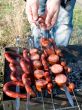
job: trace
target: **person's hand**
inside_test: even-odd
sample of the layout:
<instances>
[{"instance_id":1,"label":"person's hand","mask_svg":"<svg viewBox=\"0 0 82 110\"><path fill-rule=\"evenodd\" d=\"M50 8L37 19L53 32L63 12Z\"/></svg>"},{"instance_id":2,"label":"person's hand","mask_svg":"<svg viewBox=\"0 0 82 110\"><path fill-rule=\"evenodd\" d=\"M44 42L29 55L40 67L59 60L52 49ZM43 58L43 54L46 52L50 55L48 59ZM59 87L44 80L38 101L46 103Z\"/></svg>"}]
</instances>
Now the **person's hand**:
<instances>
[{"instance_id":1,"label":"person's hand","mask_svg":"<svg viewBox=\"0 0 82 110\"><path fill-rule=\"evenodd\" d=\"M46 14L45 24L46 24L48 29L49 29L55 24L57 20L60 7L61 0L47 0L46 6L46 10L45 14Z\"/></svg>"},{"instance_id":2,"label":"person's hand","mask_svg":"<svg viewBox=\"0 0 82 110\"><path fill-rule=\"evenodd\" d=\"M34 23L38 18L38 12L39 4L39 0L27 0L26 3L26 12L28 20L30 24Z\"/></svg>"}]
</instances>

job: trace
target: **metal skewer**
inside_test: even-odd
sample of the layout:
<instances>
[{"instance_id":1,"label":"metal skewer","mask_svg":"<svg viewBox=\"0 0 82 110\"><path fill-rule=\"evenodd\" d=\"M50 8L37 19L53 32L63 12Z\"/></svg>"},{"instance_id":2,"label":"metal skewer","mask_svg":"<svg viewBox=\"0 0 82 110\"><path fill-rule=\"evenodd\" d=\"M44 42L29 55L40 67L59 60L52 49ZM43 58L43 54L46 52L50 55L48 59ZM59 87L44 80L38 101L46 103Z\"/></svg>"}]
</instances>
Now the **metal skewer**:
<instances>
[{"instance_id":1,"label":"metal skewer","mask_svg":"<svg viewBox=\"0 0 82 110\"><path fill-rule=\"evenodd\" d=\"M41 90L41 94L42 100L43 110L45 110L45 107L43 95L43 90Z\"/></svg>"},{"instance_id":2,"label":"metal skewer","mask_svg":"<svg viewBox=\"0 0 82 110\"><path fill-rule=\"evenodd\" d=\"M53 91L51 91L51 96L53 108L53 110L57 110L56 109L54 105L53 93Z\"/></svg>"},{"instance_id":3,"label":"metal skewer","mask_svg":"<svg viewBox=\"0 0 82 110\"><path fill-rule=\"evenodd\" d=\"M19 48L19 44L20 40L19 36L17 36L16 41L17 53L19 54L20 49ZM20 98L18 96L16 99L16 110L19 110L20 108ZM20 88L17 84L16 88L16 92L20 92ZM18 80L20 76L18 74L17 78ZM19 58L17 58L18 63L19 62Z\"/></svg>"},{"instance_id":4,"label":"metal skewer","mask_svg":"<svg viewBox=\"0 0 82 110\"><path fill-rule=\"evenodd\" d=\"M32 49L34 45L33 40L31 36L30 35L28 39L27 38L27 42L30 50L31 49ZM29 110L30 96L30 95L31 94L27 93L26 106L26 110Z\"/></svg>"},{"instance_id":5,"label":"metal skewer","mask_svg":"<svg viewBox=\"0 0 82 110\"><path fill-rule=\"evenodd\" d=\"M80 106L77 100L74 90L72 90L72 92L76 101L77 106L79 110L81 110ZM71 82L69 78L68 78L68 74L66 73L68 79L69 79L69 84Z\"/></svg>"}]
</instances>

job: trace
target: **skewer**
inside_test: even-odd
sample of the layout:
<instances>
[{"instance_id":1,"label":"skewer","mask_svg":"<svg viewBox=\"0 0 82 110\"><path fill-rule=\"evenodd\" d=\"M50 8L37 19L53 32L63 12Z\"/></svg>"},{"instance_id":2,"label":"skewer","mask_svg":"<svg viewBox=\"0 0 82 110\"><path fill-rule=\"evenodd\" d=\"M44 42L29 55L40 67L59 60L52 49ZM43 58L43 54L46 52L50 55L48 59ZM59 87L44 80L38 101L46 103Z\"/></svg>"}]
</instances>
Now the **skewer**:
<instances>
[{"instance_id":1,"label":"skewer","mask_svg":"<svg viewBox=\"0 0 82 110\"><path fill-rule=\"evenodd\" d=\"M72 92L74 96L78 109L81 110L80 106L77 100L74 90L72 90ZM69 80L69 84L71 82L69 78L68 77ZM68 76L66 72L67 78Z\"/></svg>"},{"instance_id":2,"label":"skewer","mask_svg":"<svg viewBox=\"0 0 82 110\"><path fill-rule=\"evenodd\" d=\"M51 91L51 96L53 108L53 110L57 110L56 109L54 105L53 93L53 91Z\"/></svg>"},{"instance_id":3,"label":"skewer","mask_svg":"<svg viewBox=\"0 0 82 110\"><path fill-rule=\"evenodd\" d=\"M43 95L43 90L41 90L41 94L42 100L43 110L45 110L45 107Z\"/></svg>"},{"instance_id":4,"label":"skewer","mask_svg":"<svg viewBox=\"0 0 82 110\"><path fill-rule=\"evenodd\" d=\"M30 100L30 96L27 92L27 97L26 106L26 110L29 110L29 104Z\"/></svg>"},{"instance_id":5,"label":"skewer","mask_svg":"<svg viewBox=\"0 0 82 110\"><path fill-rule=\"evenodd\" d=\"M31 49L32 49L34 45L33 42L32 38L29 38L27 42L30 50ZM27 93L26 106L26 110L29 110L29 105L30 99L30 95L31 94Z\"/></svg>"},{"instance_id":6,"label":"skewer","mask_svg":"<svg viewBox=\"0 0 82 110\"><path fill-rule=\"evenodd\" d=\"M20 108L20 98L18 96L16 99L16 110L19 110ZM19 36L17 36L16 41L17 52L19 55L19 49L20 51L19 47L19 43L20 41ZM20 92L20 88L17 84L16 88L16 92ZM19 79L20 76L18 74L17 78ZM19 58L17 58L17 61L19 61Z\"/></svg>"},{"instance_id":7,"label":"skewer","mask_svg":"<svg viewBox=\"0 0 82 110\"><path fill-rule=\"evenodd\" d=\"M78 109L79 110L81 110L80 106L78 102L75 94L73 90L73 94L75 98Z\"/></svg>"}]
</instances>

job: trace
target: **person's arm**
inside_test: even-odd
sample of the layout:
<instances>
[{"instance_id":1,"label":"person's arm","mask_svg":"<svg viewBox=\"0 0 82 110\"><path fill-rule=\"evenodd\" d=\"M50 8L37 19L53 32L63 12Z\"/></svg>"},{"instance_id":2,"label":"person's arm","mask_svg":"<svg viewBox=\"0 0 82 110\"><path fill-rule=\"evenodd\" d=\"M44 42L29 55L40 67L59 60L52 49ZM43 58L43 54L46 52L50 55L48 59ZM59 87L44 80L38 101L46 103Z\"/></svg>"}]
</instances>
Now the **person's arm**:
<instances>
[{"instance_id":1,"label":"person's arm","mask_svg":"<svg viewBox=\"0 0 82 110\"><path fill-rule=\"evenodd\" d=\"M26 12L28 19L29 23L31 23L35 22L38 18L38 12L39 4L39 0L26 0Z\"/></svg>"},{"instance_id":2,"label":"person's arm","mask_svg":"<svg viewBox=\"0 0 82 110\"><path fill-rule=\"evenodd\" d=\"M59 12L61 3L62 0L47 0L46 9L46 18L45 23L47 26L47 28L51 28L56 22L58 17Z\"/></svg>"}]
</instances>

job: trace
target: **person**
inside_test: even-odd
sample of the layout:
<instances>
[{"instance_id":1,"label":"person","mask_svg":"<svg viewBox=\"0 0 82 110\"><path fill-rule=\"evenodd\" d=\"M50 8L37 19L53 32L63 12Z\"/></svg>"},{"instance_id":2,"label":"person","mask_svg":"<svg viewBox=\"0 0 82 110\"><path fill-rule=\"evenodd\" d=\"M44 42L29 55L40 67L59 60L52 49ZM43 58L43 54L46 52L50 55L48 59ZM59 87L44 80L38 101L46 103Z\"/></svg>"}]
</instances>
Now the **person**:
<instances>
[{"instance_id":1,"label":"person","mask_svg":"<svg viewBox=\"0 0 82 110\"><path fill-rule=\"evenodd\" d=\"M73 22L72 24L73 18L73 11L75 4L76 0L27 0L26 3L26 12L29 23L30 23L32 28L32 32L34 36L34 40L37 48L39 36L39 29L38 31L37 26L32 25L33 24L36 22L39 16L45 16L45 18L46 30L47 30L51 29L50 30L51 37L53 37L56 43L56 45L63 46L67 46L69 42L69 40L71 36L73 28Z\"/></svg>"}]
</instances>

